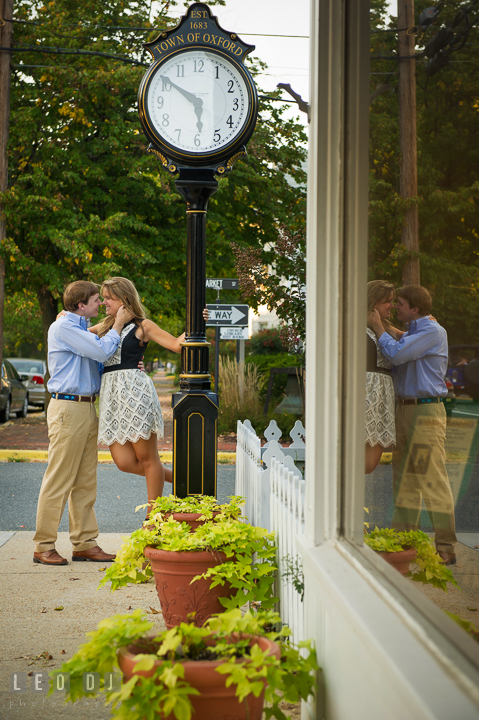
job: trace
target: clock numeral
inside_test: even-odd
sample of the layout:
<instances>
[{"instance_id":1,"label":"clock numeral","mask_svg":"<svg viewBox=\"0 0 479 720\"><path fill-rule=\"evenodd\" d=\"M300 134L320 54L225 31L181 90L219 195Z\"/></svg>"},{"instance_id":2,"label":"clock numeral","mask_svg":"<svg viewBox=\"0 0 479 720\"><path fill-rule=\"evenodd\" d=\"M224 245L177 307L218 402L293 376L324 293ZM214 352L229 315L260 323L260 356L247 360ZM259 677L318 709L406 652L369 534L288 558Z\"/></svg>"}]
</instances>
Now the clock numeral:
<instances>
[{"instance_id":1,"label":"clock numeral","mask_svg":"<svg viewBox=\"0 0 479 720\"><path fill-rule=\"evenodd\" d=\"M200 136L201 135L197 134L194 139L194 143L196 147L200 146Z\"/></svg>"},{"instance_id":2,"label":"clock numeral","mask_svg":"<svg viewBox=\"0 0 479 720\"><path fill-rule=\"evenodd\" d=\"M233 111L237 111L239 107L238 98L234 98L233 103L234 103L233 107Z\"/></svg>"},{"instance_id":3,"label":"clock numeral","mask_svg":"<svg viewBox=\"0 0 479 720\"><path fill-rule=\"evenodd\" d=\"M164 82L166 81L162 79L162 92L167 92L171 91L171 84L168 82Z\"/></svg>"},{"instance_id":4,"label":"clock numeral","mask_svg":"<svg viewBox=\"0 0 479 720\"><path fill-rule=\"evenodd\" d=\"M233 126L233 121L232 116L231 114L227 120L226 119L226 123L231 129Z\"/></svg>"},{"instance_id":5,"label":"clock numeral","mask_svg":"<svg viewBox=\"0 0 479 720\"><path fill-rule=\"evenodd\" d=\"M180 65L176 66L177 73L176 77L184 77L184 65Z\"/></svg>"},{"instance_id":6,"label":"clock numeral","mask_svg":"<svg viewBox=\"0 0 479 720\"><path fill-rule=\"evenodd\" d=\"M164 115L163 113L163 119L162 124L165 128L166 127L169 125L169 115L165 113Z\"/></svg>"},{"instance_id":7,"label":"clock numeral","mask_svg":"<svg viewBox=\"0 0 479 720\"><path fill-rule=\"evenodd\" d=\"M233 87L234 87L234 83L233 80L229 80L228 83L228 88L229 86L228 93L232 93L234 92Z\"/></svg>"},{"instance_id":8,"label":"clock numeral","mask_svg":"<svg viewBox=\"0 0 479 720\"><path fill-rule=\"evenodd\" d=\"M204 71L204 61L200 59L199 61L194 60L194 72L197 73L203 73Z\"/></svg>"},{"instance_id":9,"label":"clock numeral","mask_svg":"<svg viewBox=\"0 0 479 720\"><path fill-rule=\"evenodd\" d=\"M178 134L177 139L178 142L180 140L181 130L181 129L175 129L174 132Z\"/></svg>"},{"instance_id":10,"label":"clock numeral","mask_svg":"<svg viewBox=\"0 0 479 720\"><path fill-rule=\"evenodd\" d=\"M219 79L219 66L215 66L215 72L216 70L215 79Z\"/></svg>"},{"instance_id":11,"label":"clock numeral","mask_svg":"<svg viewBox=\"0 0 479 720\"><path fill-rule=\"evenodd\" d=\"M162 96L158 96L157 99L158 108L161 109L163 106L164 102L164 98Z\"/></svg>"},{"instance_id":12,"label":"clock numeral","mask_svg":"<svg viewBox=\"0 0 479 720\"><path fill-rule=\"evenodd\" d=\"M217 143L218 142L221 140L221 136L219 130L220 129L216 130L215 129L214 134L213 141Z\"/></svg>"}]
</instances>

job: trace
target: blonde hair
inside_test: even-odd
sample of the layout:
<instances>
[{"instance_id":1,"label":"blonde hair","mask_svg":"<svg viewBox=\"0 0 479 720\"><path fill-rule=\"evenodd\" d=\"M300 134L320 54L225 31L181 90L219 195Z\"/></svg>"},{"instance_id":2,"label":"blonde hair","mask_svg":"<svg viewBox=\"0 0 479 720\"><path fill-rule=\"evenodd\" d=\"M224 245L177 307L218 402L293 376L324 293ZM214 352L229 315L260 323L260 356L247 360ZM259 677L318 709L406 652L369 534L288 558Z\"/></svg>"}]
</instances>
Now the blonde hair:
<instances>
[{"instance_id":1,"label":"blonde hair","mask_svg":"<svg viewBox=\"0 0 479 720\"><path fill-rule=\"evenodd\" d=\"M394 285L384 280L375 280L367 283L367 312L368 314L375 308L377 304L388 302L391 297L395 298L396 291ZM389 332L392 327L391 323L387 320L382 320L384 328Z\"/></svg>"},{"instance_id":2,"label":"blonde hair","mask_svg":"<svg viewBox=\"0 0 479 720\"><path fill-rule=\"evenodd\" d=\"M147 314L136 289L133 283L128 279L121 277L112 277L103 282L100 292L103 295L106 290L111 297L120 301L123 305L133 316L132 320L141 325L142 321L146 318ZM109 316L100 324L98 334L100 337L106 334L113 326L116 318Z\"/></svg>"}]
</instances>

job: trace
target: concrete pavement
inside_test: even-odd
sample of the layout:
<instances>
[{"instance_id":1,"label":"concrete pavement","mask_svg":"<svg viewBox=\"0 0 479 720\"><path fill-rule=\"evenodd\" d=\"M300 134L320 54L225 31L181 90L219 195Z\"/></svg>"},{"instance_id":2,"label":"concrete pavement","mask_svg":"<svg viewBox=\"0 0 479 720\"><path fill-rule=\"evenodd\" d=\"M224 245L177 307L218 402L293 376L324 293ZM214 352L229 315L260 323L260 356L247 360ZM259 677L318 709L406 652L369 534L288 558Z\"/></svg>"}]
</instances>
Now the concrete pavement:
<instances>
[{"instance_id":1,"label":"concrete pavement","mask_svg":"<svg viewBox=\"0 0 479 720\"><path fill-rule=\"evenodd\" d=\"M101 619L117 613L125 613L132 609L141 608L146 611L158 630L164 629L162 615L152 613L161 610L154 583L128 586L111 594L108 588L97 589L106 565L99 563L81 562L53 568L32 563L33 530L14 533L0 548L0 572L2 579L0 594L0 622L2 629L0 645L0 718L8 720L105 720L111 717L110 710L103 708L103 701L88 699L78 702L76 707L70 704L64 706L63 692L47 698L46 693L32 690L32 672L51 672L75 653L89 631L94 630ZM107 552L115 552L121 544L121 533L101 533L98 544ZM56 547L62 556L71 559L71 547L67 533L60 533ZM23 679L28 683L26 692L14 691L13 674L17 674L17 687L22 687Z\"/></svg>"}]
</instances>

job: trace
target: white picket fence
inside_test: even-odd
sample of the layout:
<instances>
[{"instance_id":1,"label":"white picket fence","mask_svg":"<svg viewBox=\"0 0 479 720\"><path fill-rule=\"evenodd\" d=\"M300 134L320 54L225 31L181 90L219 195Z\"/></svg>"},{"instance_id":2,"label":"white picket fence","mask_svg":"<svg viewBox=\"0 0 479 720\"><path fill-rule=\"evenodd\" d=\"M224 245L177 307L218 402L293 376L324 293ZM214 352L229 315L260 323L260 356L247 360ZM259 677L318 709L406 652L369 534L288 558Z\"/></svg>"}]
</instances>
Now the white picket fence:
<instances>
[{"instance_id":1,"label":"white picket fence","mask_svg":"<svg viewBox=\"0 0 479 720\"><path fill-rule=\"evenodd\" d=\"M301 594L302 574L301 559L296 548L296 536L304 532L304 507L305 483L300 471L294 463L293 457L299 460L304 458L304 441L305 433L303 425L298 421L291 432L292 444L286 448L279 445L280 432L274 420L264 433L268 441L263 448L250 422L246 419L244 423L238 421L237 432L236 475L235 494L246 497L245 514L251 524L266 528L277 533L278 561L278 576L274 592L279 598L279 610L283 622L291 628L296 642L303 638L303 607Z\"/></svg>"},{"instance_id":2,"label":"white picket fence","mask_svg":"<svg viewBox=\"0 0 479 720\"><path fill-rule=\"evenodd\" d=\"M278 559L278 571L275 589L275 595L279 596L280 606L280 614L283 622L291 628L295 642L303 639L303 604L304 580L301 557L297 551L296 540L297 536L304 533L304 518L305 482L295 467L292 471L283 461L273 458L271 465L271 521L272 529L277 535Z\"/></svg>"}]
</instances>

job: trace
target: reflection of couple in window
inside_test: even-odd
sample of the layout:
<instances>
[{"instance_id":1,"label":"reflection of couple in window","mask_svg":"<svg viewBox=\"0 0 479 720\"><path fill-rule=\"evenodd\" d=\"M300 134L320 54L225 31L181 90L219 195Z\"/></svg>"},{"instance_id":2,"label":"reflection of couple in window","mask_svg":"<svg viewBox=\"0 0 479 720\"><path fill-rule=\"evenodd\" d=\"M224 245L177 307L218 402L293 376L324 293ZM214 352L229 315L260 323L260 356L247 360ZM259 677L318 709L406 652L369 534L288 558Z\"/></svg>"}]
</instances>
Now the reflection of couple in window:
<instances>
[{"instance_id":1,"label":"reflection of couple in window","mask_svg":"<svg viewBox=\"0 0 479 720\"><path fill-rule=\"evenodd\" d=\"M431 317L432 301L429 292L421 286L406 286L398 290L396 306L398 320L406 324L406 333L392 327L389 319L395 296L394 286L384 281L373 281L368 284L368 358L366 392L366 473L372 472L379 462L382 452L393 445L393 494L395 507L391 524L398 530L418 529L420 522L421 503L423 498L435 532L436 547L444 563L448 565L457 562L454 550L456 541L453 499L445 464L446 414L442 400L447 394L445 380L448 352L446 331ZM394 413L395 395L397 400Z\"/></svg>"}]
</instances>

